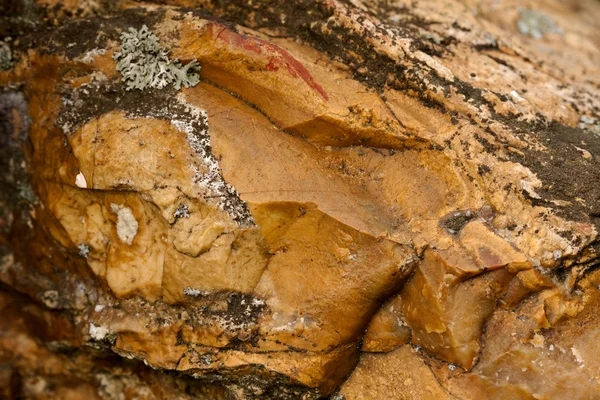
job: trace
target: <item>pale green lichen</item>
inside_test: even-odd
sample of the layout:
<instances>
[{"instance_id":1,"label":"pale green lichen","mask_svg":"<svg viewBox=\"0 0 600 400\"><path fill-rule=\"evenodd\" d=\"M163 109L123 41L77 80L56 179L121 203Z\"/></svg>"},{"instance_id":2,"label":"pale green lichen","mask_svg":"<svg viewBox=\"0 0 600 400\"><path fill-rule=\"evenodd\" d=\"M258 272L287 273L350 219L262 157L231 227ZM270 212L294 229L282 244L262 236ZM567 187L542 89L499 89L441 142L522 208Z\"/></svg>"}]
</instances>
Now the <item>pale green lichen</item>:
<instances>
[{"instance_id":1,"label":"pale green lichen","mask_svg":"<svg viewBox=\"0 0 600 400\"><path fill-rule=\"evenodd\" d=\"M126 90L136 89L143 90L149 88L161 89L171 84L178 90L181 86L190 87L196 85L199 81L198 73L200 69L198 62L194 60L184 66L177 59L169 60L168 51L161 46L156 36L145 25L139 30L132 28L121 34L121 51L116 53L113 58L117 63L117 69L123 76L122 81L126 83Z\"/></svg>"},{"instance_id":2,"label":"pale green lichen","mask_svg":"<svg viewBox=\"0 0 600 400\"><path fill-rule=\"evenodd\" d=\"M589 131L595 135L600 137L600 121L585 115L582 115L580 119L579 127L582 129Z\"/></svg>"},{"instance_id":3,"label":"pale green lichen","mask_svg":"<svg viewBox=\"0 0 600 400\"><path fill-rule=\"evenodd\" d=\"M12 65L12 55L11 50L8 44L2 41L0 41L0 71L10 69Z\"/></svg>"},{"instance_id":4,"label":"pale green lichen","mask_svg":"<svg viewBox=\"0 0 600 400\"><path fill-rule=\"evenodd\" d=\"M517 23L517 27L522 34L531 36L536 39L541 39L547 34L562 34L563 32L561 28L556 25L550 17L536 10L524 9L519 9L520 18Z\"/></svg>"}]
</instances>

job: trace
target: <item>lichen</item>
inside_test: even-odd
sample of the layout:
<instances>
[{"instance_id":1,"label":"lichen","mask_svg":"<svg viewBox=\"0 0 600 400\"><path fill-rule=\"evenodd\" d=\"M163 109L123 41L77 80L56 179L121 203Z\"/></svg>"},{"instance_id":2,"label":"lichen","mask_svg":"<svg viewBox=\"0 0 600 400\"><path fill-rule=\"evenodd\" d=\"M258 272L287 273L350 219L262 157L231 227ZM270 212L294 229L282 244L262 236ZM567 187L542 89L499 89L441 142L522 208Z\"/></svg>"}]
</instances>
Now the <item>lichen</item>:
<instances>
[{"instance_id":1,"label":"lichen","mask_svg":"<svg viewBox=\"0 0 600 400\"><path fill-rule=\"evenodd\" d=\"M62 100L62 106L55 125L61 128L66 135L70 135L92 119L115 110L125 110L128 119L151 118L169 121L177 130L185 134L188 144L194 151L194 156L198 162L189 163L194 175L193 184L202 188L202 196L207 203L214 204L227 213L241 226L252 227L255 223L247 205L241 198L235 187L225 181L217 159L212 150L208 124L208 112L188 103L182 93L177 96L172 88L154 92L151 96L140 98L139 93L126 91L124 87L114 82L96 80L84 86L66 92ZM186 218L183 207L178 214L174 211L173 218Z\"/></svg>"},{"instance_id":2,"label":"lichen","mask_svg":"<svg viewBox=\"0 0 600 400\"><path fill-rule=\"evenodd\" d=\"M0 71L9 69L12 65L12 55L11 50L8 44L2 41L0 41Z\"/></svg>"},{"instance_id":3,"label":"lichen","mask_svg":"<svg viewBox=\"0 0 600 400\"><path fill-rule=\"evenodd\" d=\"M0 71L2 71L8 69L12 66L12 54L10 50L10 48L7 43L1 42L0 43Z\"/></svg>"},{"instance_id":4,"label":"lichen","mask_svg":"<svg viewBox=\"0 0 600 400\"><path fill-rule=\"evenodd\" d=\"M544 35L553 33L558 34L562 34L563 32L561 28L556 25L550 17L538 11L525 9L520 9L520 18L516 25L522 34L528 35L536 39L541 39Z\"/></svg>"},{"instance_id":5,"label":"lichen","mask_svg":"<svg viewBox=\"0 0 600 400\"><path fill-rule=\"evenodd\" d=\"M100 326L93 323L92 322L89 326L89 333L90 337L94 340L100 341L103 340L109 335L110 331L105 327Z\"/></svg>"},{"instance_id":6,"label":"lichen","mask_svg":"<svg viewBox=\"0 0 600 400\"><path fill-rule=\"evenodd\" d=\"M173 215L174 219L183 218L189 218L190 216L188 207L185 204L181 204L174 213Z\"/></svg>"},{"instance_id":7,"label":"lichen","mask_svg":"<svg viewBox=\"0 0 600 400\"><path fill-rule=\"evenodd\" d=\"M89 246L84 243L82 243L78 245L78 247L80 256L81 256L87 259L89 255L90 251L90 250Z\"/></svg>"},{"instance_id":8,"label":"lichen","mask_svg":"<svg viewBox=\"0 0 600 400\"><path fill-rule=\"evenodd\" d=\"M595 135L600 137L600 120L597 120L591 117L585 116L587 115L582 115L580 119L579 127L582 129L589 131Z\"/></svg>"},{"instance_id":9,"label":"lichen","mask_svg":"<svg viewBox=\"0 0 600 400\"><path fill-rule=\"evenodd\" d=\"M251 226L254 222L246 204L240 198L236 189L224 180L218 161L212 152L210 138L208 131L208 116L206 111L191 105L185 101L182 97L178 96L175 100L179 103L177 107L183 109L180 113L171 116L171 124L179 131L186 134L188 142L206 168L203 172L193 165L190 166L194 171L194 183L206 190L206 199L217 203L219 208L229 213L234 220L244 225ZM176 107L171 107L170 112L174 111Z\"/></svg>"},{"instance_id":10,"label":"lichen","mask_svg":"<svg viewBox=\"0 0 600 400\"><path fill-rule=\"evenodd\" d=\"M139 30L132 28L121 34L121 51L116 53L113 58L117 63L117 69L123 76L122 81L126 83L126 90L136 89L143 90L149 88L162 89L171 84L178 90L181 86L192 87L199 82L198 74L200 67L196 59L183 66L177 59L169 60L168 51L161 46L156 36L145 25Z\"/></svg>"},{"instance_id":11,"label":"lichen","mask_svg":"<svg viewBox=\"0 0 600 400\"><path fill-rule=\"evenodd\" d=\"M184 289L184 295L190 296L193 297L198 297L203 293L198 289L188 287Z\"/></svg>"}]
</instances>

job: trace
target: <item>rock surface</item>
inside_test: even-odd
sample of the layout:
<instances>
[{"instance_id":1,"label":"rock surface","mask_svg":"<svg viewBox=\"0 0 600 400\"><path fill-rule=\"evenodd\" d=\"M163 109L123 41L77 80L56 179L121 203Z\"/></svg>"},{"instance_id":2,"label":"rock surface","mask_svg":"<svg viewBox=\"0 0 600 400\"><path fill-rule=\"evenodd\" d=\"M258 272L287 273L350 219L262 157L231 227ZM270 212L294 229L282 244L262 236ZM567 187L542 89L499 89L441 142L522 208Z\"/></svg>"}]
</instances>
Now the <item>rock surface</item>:
<instances>
[{"instance_id":1,"label":"rock surface","mask_svg":"<svg viewBox=\"0 0 600 400\"><path fill-rule=\"evenodd\" d=\"M526 399L593 398L600 390L599 324L600 292L600 34L600 4L595 1L535 1L443 2L303 0L269 2L185 0L140 3L37 0L0 6L0 304L0 385L3 398L43 398L372 399ZM115 61L123 32L145 26L155 35L170 59L186 64L198 60L200 82L192 87L127 90Z\"/></svg>"}]
</instances>

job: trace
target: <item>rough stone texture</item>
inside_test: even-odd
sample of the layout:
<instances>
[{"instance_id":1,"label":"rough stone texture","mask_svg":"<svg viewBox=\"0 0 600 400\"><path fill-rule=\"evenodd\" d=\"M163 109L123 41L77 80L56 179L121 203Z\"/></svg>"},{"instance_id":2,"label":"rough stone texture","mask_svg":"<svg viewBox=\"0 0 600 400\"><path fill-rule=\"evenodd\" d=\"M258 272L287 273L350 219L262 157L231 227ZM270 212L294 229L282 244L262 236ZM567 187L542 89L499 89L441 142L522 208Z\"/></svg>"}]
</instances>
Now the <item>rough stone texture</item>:
<instances>
[{"instance_id":1,"label":"rough stone texture","mask_svg":"<svg viewBox=\"0 0 600 400\"><path fill-rule=\"evenodd\" d=\"M9 398L381 399L527 399L593 399L600 390L599 324L600 134L600 4L596 1L446 1L436 2L311 0L245 1L173 0L143 3L37 0L0 5L0 39L10 55L0 76L0 333L0 395ZM124 30L148 26L172 59L200 63L200 83L191 88L126 90L113 58Z\"/></svg>"}]
</instances>

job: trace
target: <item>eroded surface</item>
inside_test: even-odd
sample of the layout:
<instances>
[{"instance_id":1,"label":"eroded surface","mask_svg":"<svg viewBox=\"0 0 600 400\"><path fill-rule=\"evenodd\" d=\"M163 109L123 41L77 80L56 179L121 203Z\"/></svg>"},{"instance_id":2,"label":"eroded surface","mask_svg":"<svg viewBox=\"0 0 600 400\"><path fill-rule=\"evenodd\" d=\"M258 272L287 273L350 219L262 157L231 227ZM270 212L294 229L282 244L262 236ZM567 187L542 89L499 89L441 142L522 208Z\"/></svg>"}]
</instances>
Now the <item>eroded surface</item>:
<instances>
[{"instance_id":1,"label":"eroded surface","mask_svg":"<svg viewBox=\"0 0 600 400\"><path fill-rule=\"evenodd\" d=\"M105 398L120 390L164 399L166 391L147 382L157 376L187 392L212 398L317 398L331 394L348 398L554 398L567 386L574 399L594 396L600 371L595 358L597 291L600 138L593 129L599 116L597 30L592 24L600 10L592 1L576 6L530 3L560 27L532 35L523 31L524 18L509 1L477 5L450 1L434 5L381 2L305 1L262 3L171 0L167 3L189 9L137 4L71 4L56 8L18 8L7 13L7 33L20 36L18 29L44 12L62 22L49 34L38 21L33 33L7 42L13 49L14 66L0 74L6 173L2 175L0 279L9 288L37 302L31 321L60 319L48 334L67 336L55 339L44 338L16 323L4 326L21 342L1 344L7 393L38 399L49 389ZM148 25L173 58L201 63L200 84L182 90L125 91L113 59L123 29ZM22 372L43 357L63 357L62 347L71 349L70 360L86 359L80 387L66 389L75 375L65 366L60 373ZM99 354L115 357L102 373L91 372ZM5 306L31 301L3 290ZM139 360L171 375L146 371L130 359ZM28 361L12 362L30 346ZM68 20L79 9L85 20Z\"/></svg>"}]
</instances>

